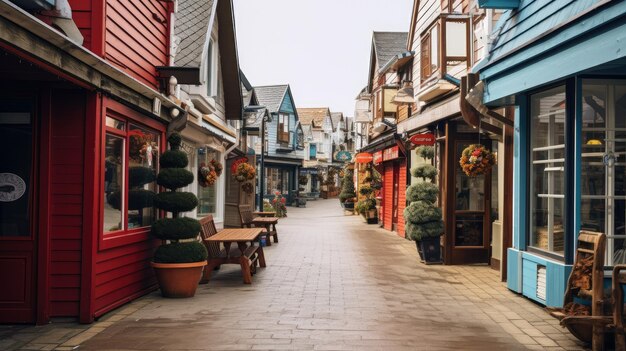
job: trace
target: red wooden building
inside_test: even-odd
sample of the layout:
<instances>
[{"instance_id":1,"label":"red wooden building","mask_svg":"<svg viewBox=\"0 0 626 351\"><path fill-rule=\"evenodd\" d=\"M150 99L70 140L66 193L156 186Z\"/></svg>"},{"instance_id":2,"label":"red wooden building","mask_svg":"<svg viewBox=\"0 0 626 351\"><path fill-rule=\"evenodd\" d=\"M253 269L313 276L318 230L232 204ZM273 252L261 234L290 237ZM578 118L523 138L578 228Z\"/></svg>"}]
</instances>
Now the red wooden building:
<instances>
[{"instance_id":1,"label":"red wooden building","mask_svg":"<svg viewBox=\"0 0 626 351\"><path fill-rule=\"evenodd\" d=\"M165 148L165 136L172 117L184 115L184 111L163 93L156 67L169 65L170 31L173 2L157 0L130 1L116 0L69 0L71 11L52 0L11 2L0 0L0 69L3 79L0 97L0 281L4 287L0 291L0 323L45 323L54 317L76 317L86 323L114 308L155 289L156 285L149 263L155 242L149 237L150 223L156 215L153 209L139 208L128 201L130 189L129 168L140 166L158 169L158 153ZM156 184L150 183L142 187L156 191ZM117 205L110 199L113 193L118 195Z\"/></svg>"}]
</instances>

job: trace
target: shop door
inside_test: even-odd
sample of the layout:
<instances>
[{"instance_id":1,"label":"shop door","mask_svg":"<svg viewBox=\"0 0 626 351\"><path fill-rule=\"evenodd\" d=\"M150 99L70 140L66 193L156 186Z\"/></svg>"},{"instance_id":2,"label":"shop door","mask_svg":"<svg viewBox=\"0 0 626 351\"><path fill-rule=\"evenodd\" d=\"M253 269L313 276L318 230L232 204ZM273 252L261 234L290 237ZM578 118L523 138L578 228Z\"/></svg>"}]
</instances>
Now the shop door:
<instances>
[{"instance_id":1,"label":"shop door","mask_svg":"<svg viewBox=\"0 0 626 351\"><path fill-rule=\"evenodd\" d=\"M451 251L450 264L490 263L490 246L491 224L489 210L491 208L490 203L491 182L490 173L472 177L467 176L462 170L458 162L464 149L469 145L477 143L477 135L472 135L465 140L461 139L456 141L454 145L454 170L452 175L454 179L452 210L452 232L447 241ZM492 141L487 141L484 145L490 145Z\"/></svg>"},{"instance_id":2,"label":"shop door","mask_svg":"<svg viewBox=\"0 0 626 351\"><path fill-rule=\"evenodd\" d=\"M581 199L580 214L581 228L607 234L606 265L626 264L626 81L584 80L583 85L582 136Z\"/></svg>"},{"instance_id":3,"label":"shop door","mask_svg":"<svg viewBox=\"0 0 626 351\"><path fill-rule=\"evenodd\" d=\"M393 177L394 173L393 166L391 163L385 163L384 167L383 180L383 227L388 230L392 230L393 216L393 205L394 181Z\"/></svg>"},{"instance_id":4,"label":"shop door","mask_svg":"<svg viewBox=\"0 0 626 351\"><path fill-rule=\"evenodd\" d=\"M399 197L399 168L395 163L392 167L393 171L393 198L392 221L392 231L398 231L399 205L398 201Z\"/></svg>"},{"instance_id":5,"label":"shop door","mask_svg":"<svg viewBox=\"0 0 626 351\"><path fill-rule=\"evenodd\" d=\"M0 323L31 323L35 321L35 296L36 238L33 224L34 210L34 167L33 126L32 101L16 99L0 99L0 151L0 187L0 283L4 284L0 291Z\"/></svg>"}]
</instances>

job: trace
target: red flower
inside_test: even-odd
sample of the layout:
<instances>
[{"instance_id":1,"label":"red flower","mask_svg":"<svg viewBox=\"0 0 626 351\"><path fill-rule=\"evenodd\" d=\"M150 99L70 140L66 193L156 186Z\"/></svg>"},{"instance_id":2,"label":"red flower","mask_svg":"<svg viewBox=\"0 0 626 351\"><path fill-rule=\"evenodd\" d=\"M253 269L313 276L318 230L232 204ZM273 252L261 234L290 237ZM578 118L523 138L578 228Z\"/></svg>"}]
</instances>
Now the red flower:
<instances>
[{"instance_id":1,"label":"red flower","mask_svg":"<svg viewBox=\"0 0 626 351\"><path fill-rule=\"evenodd\" d=\"M477 149L473 151L472 156L480 156L482 153L483 152L479 149Z\"/></svg>"},{"instance_id":2,"label":"red flower","mask_svg":"<svg viewBox=\"0 0 626 351\"><path fill-rule=\"evenodd\" d=\"M281 203L285 204L286 202L286 198L281 198Z\"/></svg>"}]
</instances>

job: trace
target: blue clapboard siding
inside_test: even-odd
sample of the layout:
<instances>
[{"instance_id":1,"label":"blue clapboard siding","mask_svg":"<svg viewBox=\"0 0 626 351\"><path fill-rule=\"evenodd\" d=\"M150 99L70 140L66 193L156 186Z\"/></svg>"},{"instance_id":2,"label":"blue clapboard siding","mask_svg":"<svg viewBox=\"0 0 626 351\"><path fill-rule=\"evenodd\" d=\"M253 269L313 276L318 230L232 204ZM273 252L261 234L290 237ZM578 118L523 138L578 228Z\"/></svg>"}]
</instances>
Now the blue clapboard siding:
<instances>
[{"instance_id":1,"label":"blue clapboard siding","mask_svg":"<svg viewBox=\"0 0 626 351\"><path fill-rule=\"evenodd\" d=\"M514 248L508 248L507 261L507 286L509 289L518 293L522 293L522 288L521 284L522 280L521 269L522 256L521 251Z\"/></svg>"},{"instance_id":2,"label":"blue clapboard siding","mask_svg":"<svg viewBox=\"0 0 626 351\"><path fill-rule=\"evenodd\" d=\"M624 57L626 46L624 39L626 8L626 2L612 2L595 9L598 0L572 0L534 1L525 0L518 11L509 11L503 16L498 24L502 29L489 58L475 67L473 71L480 71L482 79L488 81L488 88L484 100L488 103L505 102L507 97L517 94L614 60ZM580 16L590 10L588 15ZM584 54L585 60L580 59Z\"/></svg>"},{"instance_id":3,"label":"blue clapboard siding","mask_svg":"<svg viewBox=\"0 0 626 351\"><path fill-rule=\"evenodd\" d=\"M555 307L563 305L563 299L567 280L571 271L571 266L559 262L546 259L528 252L522 252L522 294L527 297L547 306L553 306ZM546 267L546 301L542 300L536 295L537 283L537 270L540 265Z\"/></svg>"},{"instance_id":4,"label":"blue clapboard siding","mask_svg":"<svg viewBox=\"0 0 626 351\"><path fill-rule=\"evenodd\" d=\"M278 124L278 117L274 114L272 122L267 124L268 132L268 156L273 156L285 158L304 159L304 151L295 149L297 124L298 120L295 110L295 106L290 89L289 87L284 96L277 113L284 113L289 114L290 138L290 142L289 147L295 151L289 152L277 152L278 144L277 138Z\"/></svg>"}]
</instances>

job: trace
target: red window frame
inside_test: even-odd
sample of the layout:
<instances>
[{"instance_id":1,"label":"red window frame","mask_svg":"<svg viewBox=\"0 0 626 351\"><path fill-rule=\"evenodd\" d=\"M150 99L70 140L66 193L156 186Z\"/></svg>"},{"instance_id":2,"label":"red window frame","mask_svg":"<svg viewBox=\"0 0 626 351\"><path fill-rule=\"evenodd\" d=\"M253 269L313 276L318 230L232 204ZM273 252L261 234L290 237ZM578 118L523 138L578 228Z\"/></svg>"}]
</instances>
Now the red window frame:
<instances>
[{"instance_id":1,"label":"red window frame","mask_svg":"<svg viewBox=\"0 0 626 351\"><path fill-rule=\"evenodd\" d=\"M105 151L105 140L107 134L114 135L125 139L124 158L124 185L125 191L123 200L124 204L128 204L128 192L127 188L129 155L128 129L131 124L147 129L158 135L160 139L159 146L161 154L165 149L165 125L151 118L141 114L120 103L105 98L101 115L101 121L102 129L99 146L101 144L99 168L98 167L99 180L97 190L99 205L98 246L100 250L104 250L139 242L150 240L151 226L128 229L126 228L128 221L128 212L125 206L122 212L123 221L125 228L117 231L105 233L103 228L104 222L104 209L103 204L105 200L103 195L105 172L104 173ZM125 123L125 130L121 131L118 129L106 126L106 116Z\"/></svg>"}]
</instances>

